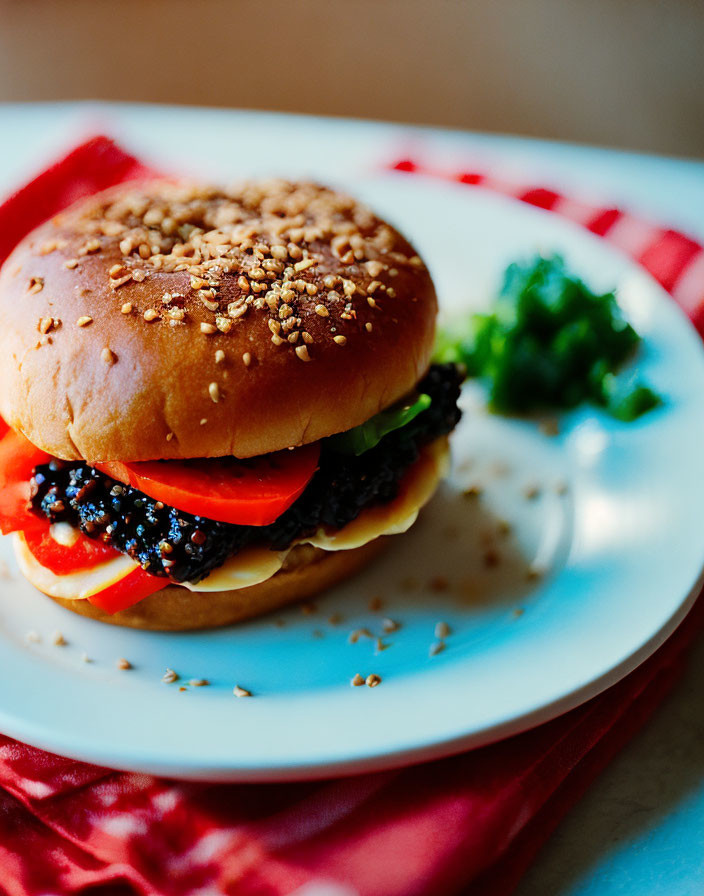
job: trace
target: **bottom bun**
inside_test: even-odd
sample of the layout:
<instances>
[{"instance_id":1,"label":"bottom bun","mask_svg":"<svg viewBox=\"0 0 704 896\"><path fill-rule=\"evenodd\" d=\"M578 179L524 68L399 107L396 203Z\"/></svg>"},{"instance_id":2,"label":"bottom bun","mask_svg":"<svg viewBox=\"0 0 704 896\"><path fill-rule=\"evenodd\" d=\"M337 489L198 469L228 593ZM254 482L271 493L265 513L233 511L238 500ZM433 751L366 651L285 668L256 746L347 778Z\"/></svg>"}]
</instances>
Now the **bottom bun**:
<instances>
[{"instance_id":1,"label":"bottom bun","mask_svg":"<svg viewBox=\"0 0 704 896\"><path fill-rule=\"evenodd\" d=\"M215 592L193 592L178 586L169 586L145 598L134 606L111 615L98 608L85 599L78 600L50 597L57 603L74 612L109 624L149 630L182 631L226 626L273 611L287 604L310 597L346 578L364 566L385 546L387 538L378 538L356 549L331 552L319 550L312 552L311 561L284 568L262 583L239 589Z\"/></svg>"}]
</instances>

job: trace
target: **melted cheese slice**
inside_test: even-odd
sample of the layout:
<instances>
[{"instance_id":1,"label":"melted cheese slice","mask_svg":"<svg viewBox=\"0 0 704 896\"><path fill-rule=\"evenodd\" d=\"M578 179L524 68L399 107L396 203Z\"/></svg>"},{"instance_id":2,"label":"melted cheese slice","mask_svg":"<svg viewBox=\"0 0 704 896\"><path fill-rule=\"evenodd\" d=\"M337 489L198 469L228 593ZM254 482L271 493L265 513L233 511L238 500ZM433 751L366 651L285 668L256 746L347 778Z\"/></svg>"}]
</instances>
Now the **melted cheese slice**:
<instances>
[{"instance_id":1,"label":"melted cheese slice","mask_svg":"<svg viewBox=\"0 0 704 896\"><path fill-rule=\"evenodd\" d=\"M413 525L421 508L429 501L449 467L449 448L447 438L440 438L425 448L418 460L403 479L397 497L390 503L369 508L341 530L327 532L321 528L314 535L298 540L297 544L307 543L327 551L352 550L382 536L403 533ZM131 558L122 554L91 569L62 576L56 575L38 563L29 550L21 533L13 535L13 545L20 569L29 581L42 592L51 596L71 599L84 599L108 587L127 575L138 566ZM250 547L228 559L224 564L198 583L178 583L194 592L206 592L236 590L260 583L272 577L281 569L289 551L276 552L264 547ZM56 542L70 546L75 530L65 524L50 527Z\"/></svg>"},{"instance_id":2,"label":"melted cheese slice","mask_svg":"<svg viewBox=\"0 0 704 896\"><path fill-rule=\"evenodd\" d=\"M257 584L270 578L281 569L289 551L276 552L264 547L250 547L231 557L220 567L214 570L204 579L197 583L183 582L179 584L194 592L205 592L235 590Z\"/></svg>"},{"instance_id":3,"label":"melted cheese slice","mask_svg":"<svg viewBox=\"0 0 704 896\"><path fill-rule=\"evenodd\" d=\"M392 502L369 508L361 513L356 519L341 529L329 533L321 528L312 536L301 539L300 543L308 543L328 551L355 549L381 536L404 533L413 525L420 511L433 495L441 478L445 476L449 468L449 447L447 437L435 441L425 448L418 460L401 482L398 495Z\"/></svg>"}]
</instances>

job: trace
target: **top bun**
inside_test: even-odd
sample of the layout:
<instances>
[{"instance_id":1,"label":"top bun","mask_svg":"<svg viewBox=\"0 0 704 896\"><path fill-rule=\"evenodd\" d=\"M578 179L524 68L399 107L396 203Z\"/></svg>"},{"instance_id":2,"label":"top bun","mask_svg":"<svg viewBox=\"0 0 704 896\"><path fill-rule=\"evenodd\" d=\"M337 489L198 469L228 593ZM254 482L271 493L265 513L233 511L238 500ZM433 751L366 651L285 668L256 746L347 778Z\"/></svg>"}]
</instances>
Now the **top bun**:
<instances>
[{"instance_id":1,"label":"top bun","mask_svg":"<svg viewBox=\"0 0 704 896\"><path fill-rule=\"evenodd\" d=\"M0 412L9 424L39 447L60 458L98 461L257 455L307 443L356 426L409 392L426 370L432 349L437 305L430 274L412 247L397 231L350 197L312 183L250 182L232 189L154 180L115 188L80 202L34 231L16 249L0 271Z\"/></svg>"}]
</instances>

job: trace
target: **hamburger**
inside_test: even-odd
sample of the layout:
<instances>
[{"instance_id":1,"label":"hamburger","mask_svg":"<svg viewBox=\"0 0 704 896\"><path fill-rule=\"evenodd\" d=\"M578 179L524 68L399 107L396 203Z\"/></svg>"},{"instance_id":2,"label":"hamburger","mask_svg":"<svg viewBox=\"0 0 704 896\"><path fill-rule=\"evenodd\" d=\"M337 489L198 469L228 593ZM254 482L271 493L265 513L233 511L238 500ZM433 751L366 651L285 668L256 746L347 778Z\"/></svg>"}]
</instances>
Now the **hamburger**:
<instances>
[{"instance_id":1,"label":"hamburger","mask_svg":"<svg viewBox=\"0 0 704 896\"><path fill-rule=\"evenodd\" d=\"M142 628L176 630L226 625L310 596L353 574L381 549L390 535L408 530L448 467L447 437L459 419L460 374L454 365L431 365L437 303L431 277L419 255L398 231L352 198L316 184L275 181L250 182L231 188L157 180L121 186L81 201L37 229L19 244L0 272L0 411L8 428L0 443L0 531L12 534L19 568L35 587L69 610L107 622Z\"/></svg>"}]
</instances>

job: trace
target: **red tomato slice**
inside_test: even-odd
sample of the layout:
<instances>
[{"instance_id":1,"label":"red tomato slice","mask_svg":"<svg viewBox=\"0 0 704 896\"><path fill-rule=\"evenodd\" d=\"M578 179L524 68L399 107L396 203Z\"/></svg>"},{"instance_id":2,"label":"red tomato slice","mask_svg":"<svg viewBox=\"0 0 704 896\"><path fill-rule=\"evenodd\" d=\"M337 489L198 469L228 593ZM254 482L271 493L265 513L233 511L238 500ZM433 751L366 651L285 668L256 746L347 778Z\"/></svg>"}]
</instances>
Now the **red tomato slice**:
<instances>
[{"instance_id":1,"label":"red tomato slice","mask_svg":"<svg viewBox=\"0 0 704 896\"><path fill-rule=\"evenodd\" d=\"M6 534L16 531L29 531L37 527L41 528L42 518L29 509L30 491L30 481L35 466L49 460L49 455L34 446L22 435L9 429L0 440L0 532Z\"/></svg>"},{"instance_id":2,"label":"red tomato slice","mask_svg":"<svg viewBox=\"0 0 704 896\"><path fill-rule=\"evenodd\" d=\"M87 598L90 603L98 607L110 615L134 605L148 596L164 588L171 583L167 579L152 575L138 567L123 578L107 588Z\"/></svg>"},{"instance_id":3,"label":"red tomato slice","mask_svg":"<svg viewBox=\"0 0 704 896\"><path fill-rule=\"evenodd\" d=\"M110 462L96 464L97 468L113 478L130 485L155 499L189 513L228 523L261 526L274 522L301 494L317 469L320 451L319 442L292 450L286 450L250 459L220 458L177 461L173 460L126 463Z\"/></svg>"},{"instance_id":4,"label":"red tomato slice","mask_svg":"<svg viewBox=\"0 0 704 896\"><path fill-rule=\"evenodd\" d=\"M41 565L56 575L63 575L89 569L120 554L116 549L99 541L89 538L78 531L76 541L70 546L60 544L51 536L49 520L45 520L46 526L34 528L30 531L24 531L25 541L30 552Z\"/></svg>"},{"instance_id":5,"label":"red tomato slice","mask_svg":"<svg viewBox=\"0 0 704 896\"><path fill-rule=\"evenodd\" d=\"M91 539L80 533L76 542L70 546L64 546L55 541L49 533L50 521L40 519L43 528L23 533L25 544L36 561L54 575L59 576L86 571L102 564L119 555L115 549ZM134 605L149 595L166 587L170 582L165 578L154 576L137 566L125 572L122 578L87 598L92 603L110 614Z\"/></svg>"}]
</instances>

